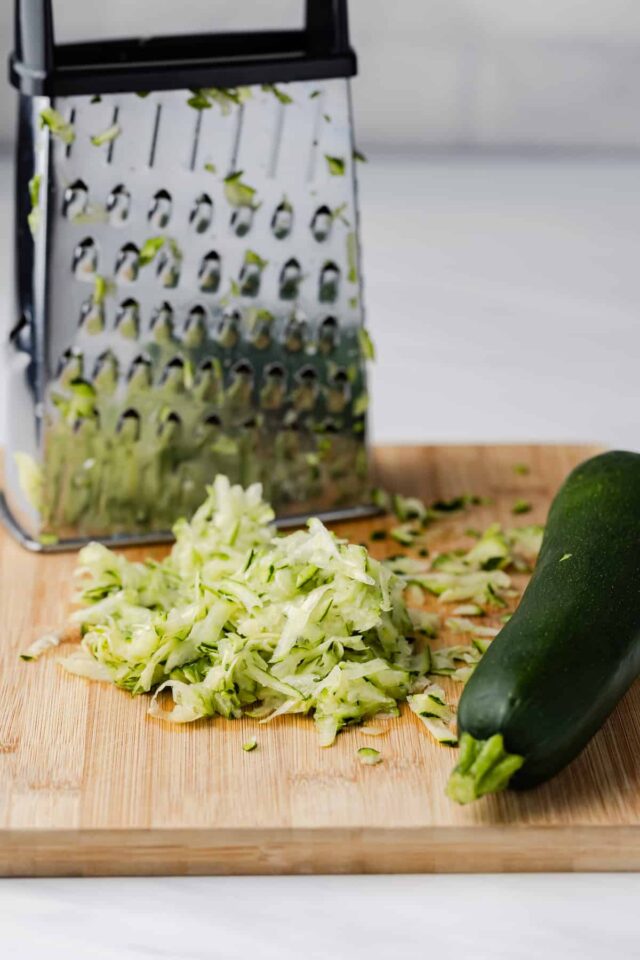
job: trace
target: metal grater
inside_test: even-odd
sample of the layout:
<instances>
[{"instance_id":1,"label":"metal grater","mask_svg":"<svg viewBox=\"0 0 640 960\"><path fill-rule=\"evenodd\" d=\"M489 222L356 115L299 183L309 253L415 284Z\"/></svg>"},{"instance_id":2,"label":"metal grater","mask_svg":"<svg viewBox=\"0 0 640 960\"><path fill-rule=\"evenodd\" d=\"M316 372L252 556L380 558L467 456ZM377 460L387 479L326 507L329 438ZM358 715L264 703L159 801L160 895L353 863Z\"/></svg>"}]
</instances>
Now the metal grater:
<instances>
[{"instance_id":1,"label":"metal grater","mask_svg":"<svg viewBox=\"0 0 640 960\"><path fill-rule=\"evenodd\" d=\"M366 383L353 128L348 77L356 71L348 38L346 0L308 0L305 30L115 41L54 47L50 0L16 0L17 48L12 58L12 80L21 92L17 165L18 321L12 332L8 364L10 418L4 516L23 543L37 550L73 547L91 536L122 543L164 539L177 517L190 514L201 502L207 485L218 471L243 484L260 480L280 519L291 523L312 512L330 518L367 514Z\"/></svg>"}]
</instances>

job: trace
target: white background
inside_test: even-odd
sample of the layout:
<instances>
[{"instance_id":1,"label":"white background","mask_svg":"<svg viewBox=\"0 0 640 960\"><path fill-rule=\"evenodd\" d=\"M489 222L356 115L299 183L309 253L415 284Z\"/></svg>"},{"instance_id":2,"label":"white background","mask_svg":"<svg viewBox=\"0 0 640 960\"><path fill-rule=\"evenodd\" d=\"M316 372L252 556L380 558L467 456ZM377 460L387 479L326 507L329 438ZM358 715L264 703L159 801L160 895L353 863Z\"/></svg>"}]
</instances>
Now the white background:
<instances>
[{"instance_id":1,"label":"white background","mask_svg":"<svg viewBox=\"0 0 640 960\"><path fill-rule=\"evenodd\" d=\"M380 357L372 375L374 436L381 440L584 440L640 448L638 420L640 172L640 4L635 0L539 0L534 4L493 0L351 0L353 33L363 72L355 87L359 135L371 162L361 168L366 287L369 321ZM639 878L635 876L263 878L114 881L0 881L1 954L21 960L84 958L139 960L148 957L283 960L381 960L404 954L498 960L605 960L640 956ZM114 22L121 34L144 28L146 4L129 0L63 0L64 33L105 36ZM240 23L250 5L244 0L149 0L154 23L199 29ZM10 217L11 179L6 155L0 166L0 326L9 322ZM10 137L13 97L0 90L0 139ZM299 7L295 2L260 3L263 24ZM10 2L0 2L0 46L9 47Z\"/></svg>"},{"instance_id":2,"label":"white background","mask_svg":"<svg viewBox=\"0 0 640 960\"><path fill-rule=\"evenodd\" d=\"M371 144L419 147L558 147L637 148L640 144L640 111L636 108L640 81L640 2L633 0L459 0L350 0L352 35L360 57L361 75L356 84L356 104L362 141ZM133 34L212 31L217 29L293 25L300 19L303 0L73 0L54 0L61 40ZM12 0L1 0L0 5L0 56L12 45ZM12 136L12 101L0 93L0 139Z\"/></svg>"}]
</instances>

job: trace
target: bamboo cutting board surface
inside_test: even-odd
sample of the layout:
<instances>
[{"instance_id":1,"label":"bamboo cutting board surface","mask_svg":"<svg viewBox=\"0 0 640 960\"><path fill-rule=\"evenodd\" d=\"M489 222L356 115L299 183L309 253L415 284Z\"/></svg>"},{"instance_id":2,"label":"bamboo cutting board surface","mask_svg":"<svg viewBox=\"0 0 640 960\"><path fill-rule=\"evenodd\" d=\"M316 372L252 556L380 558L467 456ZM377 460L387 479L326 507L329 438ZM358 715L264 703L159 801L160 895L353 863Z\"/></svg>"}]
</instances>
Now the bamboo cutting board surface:
<instances>
[{"instance_id":1,"label":"bamboo cutting board surface","mask_svg":"<svg viewBox=\"0 0 640 960\"><path fill-rule=\"evenodd\" d=\"M147 699L67 675L56 664L56 651L28 664L17 656L36 636L63 623L68 610L75 555L32 556L2 534L0 545L0 875L62 875L639 869L640 865L640 691L637 684L581 757L554 781L528 793L507 793L461 809L444 797L444 786L456 752L433 742L417 718L405 710L400 719L384 721L385 735L374 739L348 728L331 749L319 749L312 720L285 717L263 727L252 721L204 721L185 726L170 726L146 717ZM376 451L376 468L381 485L430 500L469 491L495 499L494 505L478 507L433 526L427 535L436 551L459 543L465 527L484 527L496 519L513 526L512 505L518 497L532 500L533 512L516 522L543 521L552 495L571 467L595 451L585 447L465 447L385 447ZM341 524L338 532L363 543L385 520ZM371 768L358 764L356 749L365 744L382 750L384 762ZM245 754L240 745L255 734L260 748ZM521 461L531 466L528 476L516 475L512 466ZM394 548L375 541L371 550L380 557Z\"/></svg>"}]
</instances>

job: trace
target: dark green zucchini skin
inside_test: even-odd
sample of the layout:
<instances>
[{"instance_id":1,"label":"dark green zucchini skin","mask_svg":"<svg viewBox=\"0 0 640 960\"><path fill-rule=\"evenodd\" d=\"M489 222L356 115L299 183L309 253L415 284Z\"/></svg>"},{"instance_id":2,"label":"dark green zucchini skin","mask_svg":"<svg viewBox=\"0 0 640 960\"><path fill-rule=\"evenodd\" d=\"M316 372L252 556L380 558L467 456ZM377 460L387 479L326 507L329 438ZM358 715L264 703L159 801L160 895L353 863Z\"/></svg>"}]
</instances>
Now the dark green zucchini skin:
<instances>
[{"instance_id":1,"label":"dark green zucchini skin","mask_svg":"<svg viewBox=\"0 0 640 960\"><path fill-rule=\"evenodd\" d=\"M525 762L510 784L525 789L549 779L571 762L591 739L640 672L640 454L615 451L599 455L581 464L569 475L552 504L536 569L515 613L490 646L466 686L459 705L458 727L481 741L501 732L507 752L523 756Z\"/></svg>"}]
</instances>

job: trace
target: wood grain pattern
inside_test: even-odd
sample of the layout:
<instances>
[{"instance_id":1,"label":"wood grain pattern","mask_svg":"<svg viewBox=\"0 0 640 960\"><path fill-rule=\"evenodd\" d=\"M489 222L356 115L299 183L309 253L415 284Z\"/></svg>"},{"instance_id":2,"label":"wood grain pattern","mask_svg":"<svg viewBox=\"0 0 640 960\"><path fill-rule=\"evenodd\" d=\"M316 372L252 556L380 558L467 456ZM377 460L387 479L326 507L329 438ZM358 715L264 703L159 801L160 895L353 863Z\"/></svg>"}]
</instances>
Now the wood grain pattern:
<instances>
[{"instance_id":1,"label":"wood grain pattern","mask_svg":"<svg viewBox=\"0 0 640 960\"><path fill-rule=\"evenodd\" d=\"M445 798L444 785L456 754L435 744L411 713L385 723L385 735L372 740L353 728L342 733L333 749L319 749L311 720L285 717L263 727L252 721L205 721L177 728L146 717L147 700L64 674L55 664L55 653L25 664L17 656L36 636L63 623L69 608L74 555L32 556L1 534L0 549L0 875L58 875L640 869L640 691L636 685L582 756L553 782L528 793L509 793L460 809ZM455 545L468 525L483 527L496 518L513 524L510 508L518 497L530 499L535 507L525 520L543 521L553 493L571 467L594 451L584 447L384 447L375 453L378 476L383 485L429 499L470 491L494 498L495 502L433 526L429 536L435 549ZM365 543L380 519L341 525L338 532ZM375 767L362 767L355 750L364 743L381 749L385 762ZM260 749L245 754L240 745L255 734ZM521 477L511 469L516 462L528 463L531 473ZM375 553L393 552L384 542L370 544Z\"/></svg>"}]
</instances>

